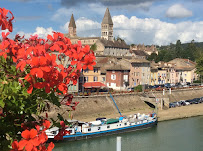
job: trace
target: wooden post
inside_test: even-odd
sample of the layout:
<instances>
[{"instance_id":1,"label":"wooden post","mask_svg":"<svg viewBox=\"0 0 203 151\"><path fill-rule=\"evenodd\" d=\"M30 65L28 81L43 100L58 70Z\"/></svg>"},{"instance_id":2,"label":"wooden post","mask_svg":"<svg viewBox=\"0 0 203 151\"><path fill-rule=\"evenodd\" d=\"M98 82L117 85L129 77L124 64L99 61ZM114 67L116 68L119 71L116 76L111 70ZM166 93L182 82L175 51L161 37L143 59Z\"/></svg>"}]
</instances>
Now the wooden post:
<instances>
[{"instance_id":1,"label":"wooden post","mask_svg":"<svg viewBox=\"0 0 203 151\"><path fill-rule=\"evenodd\" d=\"M121 137L119 135L117 138L117 147L116 151L121 151Z\"/></svg>"},{"instance_id":2,"label":"wooden post","mask_svg":"<svg viewBox=\"0 0 203 151\"><path fill-rule=\"evenodd\" d=\"M161 109L162 111L163 103L163 98L161 98Z\"/></svg>"}]
</instances>

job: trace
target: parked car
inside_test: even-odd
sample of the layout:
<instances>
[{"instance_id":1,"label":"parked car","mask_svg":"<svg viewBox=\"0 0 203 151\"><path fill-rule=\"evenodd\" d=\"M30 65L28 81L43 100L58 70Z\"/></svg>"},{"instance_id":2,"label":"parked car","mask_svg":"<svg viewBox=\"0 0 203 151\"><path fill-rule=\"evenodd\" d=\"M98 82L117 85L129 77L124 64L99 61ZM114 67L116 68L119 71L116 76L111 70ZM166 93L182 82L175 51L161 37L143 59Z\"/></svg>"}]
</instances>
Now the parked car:
<instances>
[{"instance_id":1,"label":"parked car","mask_svg":"<svg viewBox=\"0 0 203 151\"><path fill-rule=\"evenodd\" d=\"M190 105L190 103L186 101L185 102L186 105Z\"/></svg>"},{"instance_id":2,"label":"parked car","mask_svg":"<svg viewBox=\"0 0 203 151\"><path fill-rule=\"evenodd\" d=\"M178 106L180 105L176 102L172 102L170 103L169 104L169 108L173 108Z\"/></svg>"},{"instance_id":3,"label":"parked car","mask_svg":"<svg viewBox=\"0 0 203 151\"><path fill-rule=\"evenodd\" d=\"M183 87L181 83L176 83L175 86L177 88L182 88Z\"/></svg>"},{"instance_id":4,"label":"parked car","mask_svg":"<svg viewBox=\"0 0 203 151\"><path fill-rule=\"evenodd\" d=\"M130 88L128 88L127 91L134 91L134 87Z\"/></svg>"},{"instance_id":5,"label":"parked car","mask_svg":"<svg viewBox=\"0 0 203 151\"><path fill-rule=\"evenodd\" d=\"M187 100L185 101L191 104L193 104L193 100Z\"/></svg>"},{"instance_id":6,"label":"parked car","mask_svg":"<svg viewBox=\"0 0 203 151\"><path fill-rule=\"evenodd\" d=\"M173 103L169 103L169 108L173 108L177 106Z\"/></svg>"},{"instance_id":7,"label":"parked car","mask_svg":"<svg viewBox=\"0 0 203 151\"><path fill-rule=\"evenodd\" d=\"M159 86L160 85L156 85L152 86L152 88L158 88Z\"/></svg>"},{"instance_id":8,"label":"parked car","mask_svg":"<svg viewBox=\"0 0 203 151\"><path fill-rule=\"evenodd\" d=\"M200 99L201 98L195 98L191 101L193 101L193 104L198 104Z\"/></svg>"},{"instance_id":9,"label":"parked car","mask_svg":"<svg viewBox=\"0 0 203 151\"><path fill-rule=\"evenodd\" d=\"M190 82L186 82L186 85L191 86L191 83Z\"/></svg>"},{"instance_id":10,"label":"parked car","mask_svg":"<svg viewBox=\"0 0 203 151\"><path fill-rule=\"evenodd\" d=\"M182 100L178 102L180 106L185 106L186 105L185 100Z\"/></svg>"},{"instance_id":11,"label":"parked car","mask_svg":"<svg viewBox=\"0 0 203 151\"><path fill-rule=\"evenodd\" d=\"M171 84L169 83L165 83L164 86L166 88L171 88Z\"/></svg>"}]
</instances>

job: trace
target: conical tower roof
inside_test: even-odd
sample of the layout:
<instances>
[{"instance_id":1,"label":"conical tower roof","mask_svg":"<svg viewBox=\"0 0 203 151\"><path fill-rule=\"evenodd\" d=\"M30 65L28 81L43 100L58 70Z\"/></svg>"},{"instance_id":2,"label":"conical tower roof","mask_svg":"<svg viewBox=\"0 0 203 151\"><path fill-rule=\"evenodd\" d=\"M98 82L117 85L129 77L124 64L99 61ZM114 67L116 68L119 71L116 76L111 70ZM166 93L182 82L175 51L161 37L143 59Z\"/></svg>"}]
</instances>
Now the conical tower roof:
<instances>
[{"instance_id":1,"label":"conical tower roof","mask_svg":"<svg viewBox=\"0 0 203 151\"><path fill-rule=\"evenodd\" d=\"M108 8L107 8L103 19L102 22L102 24L108 24L113 25L112 19Z\"/></svg>"},{"instance_id":2,"label":"conical tower roof","mask_svg":"<svg viewBox=\"0 0 203 151\"><path fill-rule=\"evenodd\" d=\"M76 27L76 26L73 14L72 14L68 28L69 27L77 28Z\"/></svg>"}]
</instances>

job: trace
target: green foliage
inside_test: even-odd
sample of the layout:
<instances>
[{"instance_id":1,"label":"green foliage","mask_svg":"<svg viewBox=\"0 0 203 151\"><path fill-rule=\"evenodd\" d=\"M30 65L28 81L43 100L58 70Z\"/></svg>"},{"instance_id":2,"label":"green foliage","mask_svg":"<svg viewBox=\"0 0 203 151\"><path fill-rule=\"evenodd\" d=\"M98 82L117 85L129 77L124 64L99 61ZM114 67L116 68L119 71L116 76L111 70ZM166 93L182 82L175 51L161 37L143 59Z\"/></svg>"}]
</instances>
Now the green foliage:
<instances>
[{"instance_id":1,"label":"green foliage","mask_svg":"<svg viewBox=\"0 0 203 151\"><path fill-rule=\"evenodd\" d=\"M202 52L198 58L196 63L197 63L196 67L196 71L198 74L201 80L202 80L203 76L203 54Z\"/></svg>"},{"instance_id":2,"label":"green foliage","mask_svg":"<svg viewBox=\"0 0 203 151\"><path fill-rule=\"evenodd\" d=\"M134 91L141 92L142 92L142 85L139 85L135 87L134 90Z\"/></svg>"},{"instance_id":3,"label":"green foliage","mask_svg":"<svg viewBox=\"0 0 203 151\"><path fill-rule=\"evenodd\" d=\"M90 48L91 50L96 51L97 50L97 46L95 42Z\"/></svg>"},{"instance_id":4,"label":"green foliage","mask_svg":"<svg viewBox=\"0 0 203 151\"><path fill-rule=\"evenodd\" d=\"M10 59L6 59L6 60L2 57L0 57L0 96L0 110L2 110L3 116L0 116L0 150L8 150L8 144L15 139L19 140L21 137L18 132L22 131L21 124L24 123L30 123L29 128L33 128L34 126L33 122L41 118L40 113L44 112L47 108L47 104L46 100L58 106L60 106L59 100L57 96L53 93L47 94L44 89L34 89L32 94L27 94L27 89L29 86L28 82L21 77L26 76L19 72L16 68L15 64L12 64Z\"/></svg>"},{"instance_id":5,"label":"green foliage","mask_svg":"<svg viewBox=\"0 0 203 151\"><path fill-rule=\"evenodd\" d=\"M190 43L182 44L180 40L178 40L175 45L171 43L171 44L167 46L163 46L159 47L159 52L157 56L155 53L152 53L147 59L150 61L154 60L156 62L162 61L167 62L176 58L180 58L189 59L193 61L196 61L199 57L202 52L203 54L203 43L195 43L193 39Z\"/></svg>"},{"instance_id":6,"label":"green foliage","mask_svg":"<svg viewBox=\"0 0 203 151\"><path fill-rule=\"evenodd\" d=\"M181 58L183 50L182 48L181 41L179 40L177 40L175 47L175 52L176 58Z\"/></svg>"},{"instance_id":7,"label":"green foliage","mask_svg":"<svg viewBox=\"0 0 203 151\"><path fill-rule=\"evenodd\" d=\"M156 61L157 60L157 56L159 56L155 53L151 53L153 54L149 55L147 59L150 61Z\"/></svg>"}]
</instances>

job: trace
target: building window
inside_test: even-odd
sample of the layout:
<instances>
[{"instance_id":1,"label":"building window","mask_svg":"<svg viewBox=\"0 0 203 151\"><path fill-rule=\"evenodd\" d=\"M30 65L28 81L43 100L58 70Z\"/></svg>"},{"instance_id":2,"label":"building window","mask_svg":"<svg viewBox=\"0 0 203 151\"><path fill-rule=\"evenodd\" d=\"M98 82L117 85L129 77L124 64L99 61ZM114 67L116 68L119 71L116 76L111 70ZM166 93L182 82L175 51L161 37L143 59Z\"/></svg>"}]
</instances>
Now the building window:
<instances>
[{"instance_id":1,"label":"building window","mask_svg":"<svg viewBox=\"0 0 203 151\"><path fill-rule=\"evenodd\" d=\"M85 68L84 73L88 73L88 71L90 70L86 69Z\"/></svg>"},{"instance_id":2,"label":"building window","mask_svg":"<svg viewBox=\"0 0 203 151\"><path fill-rule=\"evenodd\" d=\"M112 73L115 73L115 71L112 71Z\"/></svg>"},{"instance_id":3,"label":"building window","mask_svg":"<svg viewBox=\"0 0 203 151\"><path fill-rule=\"evenodd\" d=\"M116 75L112 74L111 77L112 80L116 80Z\"/></svg>"},{"instance_id":4,"label":"building window","mask_svg":"<svg viewBox=\"0 0 203 151\"><path fill-rule=\"evenodd\" d=\"M123 78L126 83L128 80L128 75L124 75Z\"/></svg>"},{"instance_id":5,"label":"building window","mask_svg":"<svg viewBox=\"0 0 203 151\"><path fill-rule=\"evenodd\" d=\"M94 68L94 73L98 73L98 68Z\"/></svg>"},{"instance_id":6,"label":"building window","mask_svg":"<svg viewBox=\"0 0 203 151\"><path fill-rule=\"evenodd\" d=\"M98 81L98 77L94 77L94 81Z\"/></svg>"},{"instance_id":7,"label":"building window","mask_svg":"<svg viewBox=\"0 0 203 151\"><path fill-rule=\"evenodd\" d=\"M88 77L84 77L84 82L88 82Z\"/></svg>"},{"instance_id":8,"label":"building window","mask_svg":"<svg viewBox=\"0 0 203 151\"><path fill-rule=\"evenodd\" d=\"M102 81L105 82L105 77L102 77Z\"/></svg>"}]
</instances>

